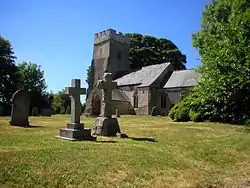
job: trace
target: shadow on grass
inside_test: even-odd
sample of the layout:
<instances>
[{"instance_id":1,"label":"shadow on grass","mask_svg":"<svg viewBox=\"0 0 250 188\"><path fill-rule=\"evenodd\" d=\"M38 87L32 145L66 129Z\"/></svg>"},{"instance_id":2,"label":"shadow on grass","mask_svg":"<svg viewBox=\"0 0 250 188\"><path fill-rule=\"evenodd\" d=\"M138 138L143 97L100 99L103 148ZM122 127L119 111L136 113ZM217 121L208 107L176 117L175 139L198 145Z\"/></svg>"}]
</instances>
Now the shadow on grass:
<instances>
[{"instance_id":1,"label":"shadow on grass","mask_svg":"<svg viewBox=\"0 0 250 188\"><path fill-rule=\"evenodd\" d=\"M141 137L141 138L132 137L128 137L129 139L137 141L142 141L155 142L159 142L153 138L145 138Z\"/></svg>"},{"instance_id":2,"label":"shadow on grass","mask_svg":"<svg viewBox=\"0 0 250 188\"><path fill-rule=\"evenodd\" d=\"M29 125L25 127L23 128L43 128L43 126L35 125Z\"/></svg>"},{"instance_id":3,"label":"shadow on grass","mask_svg":"<svg viewBox=\"0 0 250 188\"><path fill-rule=\"evenodd\" d=\"M113 140L108 141L104 141L103 139L103 141L99 140L94 142L101 143L117 143L117 141L111 141Z\"/></svg>"},{"instance_id":4,"label":"shadow on grass","mask_svg":"<svg viewBox=\"0 0 250 188\"><path fill-rule=\"evenodd\" d=\"M15 127L28 128L43 128L43 126L35 125L9 125Z\"/></svg>"}]
</instances>

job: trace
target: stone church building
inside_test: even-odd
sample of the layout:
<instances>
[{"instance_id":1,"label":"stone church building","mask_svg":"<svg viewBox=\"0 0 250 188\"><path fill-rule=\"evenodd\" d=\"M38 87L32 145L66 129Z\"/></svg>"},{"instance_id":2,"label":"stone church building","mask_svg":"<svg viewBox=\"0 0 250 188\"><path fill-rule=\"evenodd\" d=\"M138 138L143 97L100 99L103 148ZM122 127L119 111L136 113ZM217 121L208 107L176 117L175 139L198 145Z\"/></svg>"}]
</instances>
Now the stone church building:
<instances>
[{"instance_id":1,"label":"stone church building","mask_svg":"<svg viewBox=\"0 0 250 188\"><path fill-rule=\"evenodd\" d=\"M86 103L85 115L99 115L101 102L101 91L94 86L98 80L102 79L103 73L106 72L112 73L114 82L117 82L117 88L112 92L113 114L117 108L121 114L126 114L147 115L151 114L152 108L154 107L159 115L166 115L172 106L178 102L183 94L187 92L187 89L194 86L199 81L200 77L194 70L184 70L174 71L172 65L168 62L144 67L138 70L131 70L129 60L129 47L130 43L129 38L125 37L114 30L108 28L108 30L101 32L95 34L94 41L94 46L93 59L91 64L93 75L93 82L88 89Z\"/></svg>"}]
</instances>

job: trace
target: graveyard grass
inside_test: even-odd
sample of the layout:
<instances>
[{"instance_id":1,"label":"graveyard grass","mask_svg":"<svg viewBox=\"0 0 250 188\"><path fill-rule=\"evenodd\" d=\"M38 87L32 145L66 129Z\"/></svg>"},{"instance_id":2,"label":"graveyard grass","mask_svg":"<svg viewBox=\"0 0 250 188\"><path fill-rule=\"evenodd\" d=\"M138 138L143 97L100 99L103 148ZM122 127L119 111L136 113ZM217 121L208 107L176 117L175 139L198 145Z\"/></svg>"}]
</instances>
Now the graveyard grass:
<instances>
[{"instance_id":1,"label":"graveyard grass","mask_svg":"<svg viewBox=\"0 0 250 188\"><path fill-rule=\"evenodd\" d=\"M245 187L250 186L250 131L245 127L214 123L175 123L166 117L152 117L122 116L119 120L122 131L128 134L130 138L119 139L115 138L98 137L97 142L72 142L55 138L59 133L60 128L65 127L69 119L69 115L58 115L50 117L31 117L30 121L33 126L32 128L25 128L8 126L9 117L0 117L0 187L97 187ZM91 127L95 118L80 118L86 127Z\"/></svg>"}]
</instances>

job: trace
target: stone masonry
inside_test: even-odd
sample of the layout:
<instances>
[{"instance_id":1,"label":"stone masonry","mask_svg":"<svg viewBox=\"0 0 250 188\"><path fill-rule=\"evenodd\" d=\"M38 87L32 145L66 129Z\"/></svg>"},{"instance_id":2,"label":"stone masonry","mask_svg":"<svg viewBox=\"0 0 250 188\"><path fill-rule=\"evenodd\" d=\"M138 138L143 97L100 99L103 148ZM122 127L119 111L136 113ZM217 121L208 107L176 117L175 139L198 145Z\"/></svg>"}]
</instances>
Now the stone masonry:
<instances>
[{"instance_id":1,"label":"stone masonry","mask_svg":"<svg viewBox=\"0 0 250 188\"><path fill-rule=\"evenodd\" d=\"M90 85L87 92L86 106L85 115L94 115L98 116L99 111L97 108L101 105L97 105L100 101L95 99L101 98L101 90L96 88L96 83L102 78L104 73L108 72L112 74L112 79L119 77L130 71L129 58L129 48L130 42L129 38L122 35L123 34L116 33L116 31L112 29L108 29L108 30L101 32L95 34L94 39L94 46L93 59L91 65L93 73L93 81Z\"/></svg>"}]
</instances>

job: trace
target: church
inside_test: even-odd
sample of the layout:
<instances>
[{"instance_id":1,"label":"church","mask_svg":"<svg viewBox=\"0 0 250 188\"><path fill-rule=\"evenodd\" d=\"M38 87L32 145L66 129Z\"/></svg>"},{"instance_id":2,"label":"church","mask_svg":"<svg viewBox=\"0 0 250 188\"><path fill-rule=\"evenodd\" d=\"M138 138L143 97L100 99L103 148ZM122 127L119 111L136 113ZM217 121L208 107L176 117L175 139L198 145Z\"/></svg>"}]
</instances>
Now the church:
<instances>
[{"instance_id":1,"label":"church","mask_svg":"<svg viewBox=\"0 0 250 188\"><path fill-rule=\"evenodd\" d=\"M85 115L88 116L98 116L100 112L100 108L102 96L101 90L95 87L98 80L102 79L104 73L107 72L112 73L113 77L112 76L113 81L117 82L117 88L112 91L112 110L114 114L117 108L121 114L142 115L150 115L153 108L156 115L167 115L171 107L178 102L185 93L199 81L200 75L192 69L190 70L182 70L174 71L174 70L170 62L142 67L140 70L131 70L129 60L129 49L130 41L128 37L126 37L112 29L108 29L108 30L94 34L94 47L93 58L91 63L91 67L93 75L92 79L93 83L89 87L87 93Z\"/></svg>"}]
</instances>

